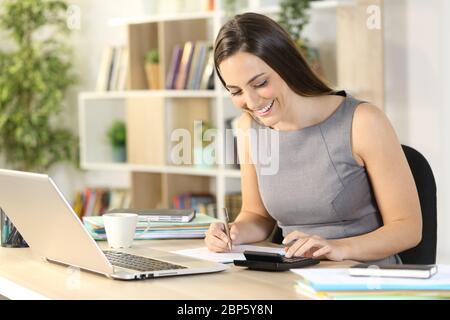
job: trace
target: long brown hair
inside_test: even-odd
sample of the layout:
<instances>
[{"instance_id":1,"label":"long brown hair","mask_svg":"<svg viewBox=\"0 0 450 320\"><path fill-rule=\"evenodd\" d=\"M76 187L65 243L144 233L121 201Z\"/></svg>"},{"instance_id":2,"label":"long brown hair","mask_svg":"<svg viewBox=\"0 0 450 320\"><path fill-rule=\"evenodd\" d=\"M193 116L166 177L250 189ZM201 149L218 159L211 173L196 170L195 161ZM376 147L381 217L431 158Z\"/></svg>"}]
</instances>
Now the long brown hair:
<instances>
[{"instance_id":1,"label":"long brown hair","mask_svg":"<svg viewBox=\"0 0 450 320\"><path fill-rule=\"evenodd\" d=\"M270 18L261 14L251 13L243 13L235 16L221 27L215 42L214 49L214 61L216 72L224 87L227 86L221 75L219 69L220 63L227 58L238 52L246 52L255 55L261 59L280 75L280 76L294 92L300 95L309 97L330 94L335 92L318 77L312 70L290 36L280 25Z\"/></svg>"}]
</instances>

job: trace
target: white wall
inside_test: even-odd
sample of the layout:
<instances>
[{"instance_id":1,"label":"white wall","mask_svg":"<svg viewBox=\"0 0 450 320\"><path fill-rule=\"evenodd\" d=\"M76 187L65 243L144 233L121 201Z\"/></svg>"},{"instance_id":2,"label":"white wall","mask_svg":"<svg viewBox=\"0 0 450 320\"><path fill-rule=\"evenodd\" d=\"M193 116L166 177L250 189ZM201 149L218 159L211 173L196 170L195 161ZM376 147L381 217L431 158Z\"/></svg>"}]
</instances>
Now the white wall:
<instances>
[{"instance_id":1,"label":"white wall","mask_svg":"<svg viewBox=\"0 0 450 320\"><path fill-rule=\"evenodd\" d=\"M438 196L438 262L450 262L450 219L446 213L450 207L449 199L445 196L448 192L450 180L446 164L450 159L450 147L448 143L449 130L445 126L450 120L450 96L447 89L450 85L448 57L450 52L449 24L448 19L450 8L448 1L442 0L395 0L385 2L385 65L386 87L386 111L394 126L402 143L412 146L420 151L428 160L434 172L437 184Z\"/></svg>"},{"instance_id":2,"label":"white wall","mask_svg":"<svg viewBox=\"0 0 450 320\"><path fill-rule=\"evenodd\" d=\"M440 16L439 18L441 22L440 27L442 31L441 38L441 61L442 75L441 80L442 82L441 91L443 95L443 99L440 112L441 116L440 120L441 136L440 146L441 148L440 152L442 160L440 189L438 193L440 226L439 231L440 240L439 243L439 254L443 261L450 263L450 199L448 196L450 188L450 170L448 166L450 162L450 85L450 64L449 60L450 54L450 23L449 19L450 9L450 1L442 0L440 4Z\"/></svg>"}]
</instances>

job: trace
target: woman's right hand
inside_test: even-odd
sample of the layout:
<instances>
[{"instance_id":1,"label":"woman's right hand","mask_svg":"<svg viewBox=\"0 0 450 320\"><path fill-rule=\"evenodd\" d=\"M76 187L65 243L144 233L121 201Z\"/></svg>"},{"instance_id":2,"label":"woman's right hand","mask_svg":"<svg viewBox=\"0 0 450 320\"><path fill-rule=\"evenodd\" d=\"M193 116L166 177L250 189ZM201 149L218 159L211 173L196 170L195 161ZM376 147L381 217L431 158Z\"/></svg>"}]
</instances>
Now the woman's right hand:
<instances>
[{"instance_id":1,"label":"woman's right hand","mask_svg":"<svg viewBox=\"0 0 450 320\"><path fill-rule=\"evenodd\" d=\"M238 236L238 227L234 224L230 224L230 232L232 239L229 239L225 232L223 223L212 223L206 233L205 238L205 243L208 249L213 252L230 252L228 242L236 243L235 239L236 240Z\"/></svg>"}]
</instances>

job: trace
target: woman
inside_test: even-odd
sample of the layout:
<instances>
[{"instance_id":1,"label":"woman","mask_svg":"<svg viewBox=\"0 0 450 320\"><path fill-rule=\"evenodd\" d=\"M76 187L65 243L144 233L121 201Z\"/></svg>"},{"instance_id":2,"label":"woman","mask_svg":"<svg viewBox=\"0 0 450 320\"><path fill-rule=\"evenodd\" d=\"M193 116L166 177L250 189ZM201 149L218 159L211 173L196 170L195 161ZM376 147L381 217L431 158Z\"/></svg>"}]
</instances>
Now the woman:
<instances>
[{"instance_id":1,"label":"woman","mask_svg":"<svg viewBox=\"0 0 450 320\"><path fill-rule=\"evenodd\" d=\"M346 260L369 261L376 263L401 263L398 253L415 246L421 241L422 224L419 200L412 174L395 133L386 116L375 106L358 100L343 92L335 92L313 73L286 32L270 18L253 12L236 16L222 27L215 42L214 55L216 71L222 83L231 94L233 103L244 111L238 122L238 144L241 167L241 181L243 201L241 212L231 226L230 239L225 235L223 224L212 224L206 235L205 243L212 252L227 252L229 240L233 244L252 243L266 240L272 233L275 223L282 229L287 257L302 256L339 261ZM267 141L246 133L250 130L265 130L271 134L277 134L279 151L276 156L280 166L275 174L262 174L262 164L255 160L258 150L267 151L270 147Z\"/></svg>"}]
</instances>

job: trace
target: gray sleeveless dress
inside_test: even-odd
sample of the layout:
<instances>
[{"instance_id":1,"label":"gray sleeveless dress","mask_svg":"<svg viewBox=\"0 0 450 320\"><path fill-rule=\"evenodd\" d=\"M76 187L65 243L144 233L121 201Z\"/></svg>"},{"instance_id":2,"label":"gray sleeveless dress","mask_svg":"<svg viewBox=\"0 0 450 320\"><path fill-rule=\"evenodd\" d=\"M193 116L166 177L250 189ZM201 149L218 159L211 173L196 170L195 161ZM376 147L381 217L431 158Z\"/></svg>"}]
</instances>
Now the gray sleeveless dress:
<instances>
[{"instance_id":1,"label":"gray sleeveless dress","mask_svg":"<svg viewBox=\"0 0 450 320\"><path fill-rule=\"evenodd\" d=\"M354 111L361 102L342 91L337 93L346 97L330 117L318 124L298 130L290 131L279 131L263 126L252 120L251 151L252 159L255 165L261 197L267 211L277 222L284 236L295 230L329 239L347 238L368 233L379 228L383 224L369 180L367 171L357 163L352 154L351 141L351 130ZM389 264L401 263L399 256L395 255L372 263Z\"/></svg>"}]
</instances>

